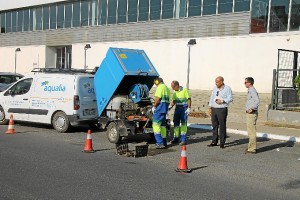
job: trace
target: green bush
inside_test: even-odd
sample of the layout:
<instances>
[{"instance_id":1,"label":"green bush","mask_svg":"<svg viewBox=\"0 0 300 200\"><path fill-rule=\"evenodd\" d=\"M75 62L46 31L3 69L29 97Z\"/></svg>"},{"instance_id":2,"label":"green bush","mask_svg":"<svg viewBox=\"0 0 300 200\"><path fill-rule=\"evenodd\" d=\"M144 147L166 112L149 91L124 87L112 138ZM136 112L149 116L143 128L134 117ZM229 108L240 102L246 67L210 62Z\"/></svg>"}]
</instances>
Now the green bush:
<instances>
[{"instance_id":1,"label":"green bush","mask_svg":"<svg viewBox=\"0 0 300 200\"><path fill-rule=\"evenodd\" d=\"M300 74L298 74L294 80L294 83L297 88L298 92L298 96L300 99Z\"/></svg>"}]
</instances>

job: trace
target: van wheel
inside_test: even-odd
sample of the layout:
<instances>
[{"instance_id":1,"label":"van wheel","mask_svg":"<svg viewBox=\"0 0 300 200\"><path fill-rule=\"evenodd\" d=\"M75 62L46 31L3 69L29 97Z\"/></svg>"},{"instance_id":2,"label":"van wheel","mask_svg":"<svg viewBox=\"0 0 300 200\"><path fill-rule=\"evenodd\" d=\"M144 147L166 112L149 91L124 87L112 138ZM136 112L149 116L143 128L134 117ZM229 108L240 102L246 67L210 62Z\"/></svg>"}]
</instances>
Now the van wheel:
<instances>
[{"instance_id":1,"label":"van wheel","mask_svg":"<svg viewBox=\"0 0 300 200\"><path fill-rule=\"evenodd\" d=\"M112 122L108 125L107 129L107 133L106 131L108 139L111 143L118 143L120 140L121 139L120 134L117 128L117 125L113 122Z\"/></svg>"},{"instance_id":2,"label":"van wheel","mask_svg":"<svg viewBox=\"0 0 300 200\"><path fill-rule=\"evenodd\" d=\"M53 128L59 132L63 132L61 133L67 132L70 127L70 123L68 118L64 112L58 112L53 116L52 123Z\"/></svg>"},{"instance_id":3,"label":"van wheel","mask_svg":"<svg viewBox=\"0 0 300 200\"><path fill-rule=\"evenodd\" d=\"M0 125L7 125L9 121L8 119L5 119L5 114L4 110L0 105Z\"/></svg>"}]
</instances>

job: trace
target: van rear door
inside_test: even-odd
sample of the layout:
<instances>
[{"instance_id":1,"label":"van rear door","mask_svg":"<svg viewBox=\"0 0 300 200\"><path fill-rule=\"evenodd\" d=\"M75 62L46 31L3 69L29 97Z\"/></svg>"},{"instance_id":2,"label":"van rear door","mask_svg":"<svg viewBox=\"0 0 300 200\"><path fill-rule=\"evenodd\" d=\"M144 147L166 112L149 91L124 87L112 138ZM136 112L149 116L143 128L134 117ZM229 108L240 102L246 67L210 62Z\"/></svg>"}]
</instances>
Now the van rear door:
<instances>
[{"instance_id":1,"label":"van rear door","mask_svg":"<svg viewBox=\"0 0 300 200\"><path fill-rule=\"evenodd\" d=\"M78 79L76 84L77 86L77 91L74 97L74 110L76 114L79 114L80 119L86 119L95 118L99 115L97 115L97 110L96 99L94 89L94 76L90 75L92 76L78 76Z\"/></svg>"}]
</instances>

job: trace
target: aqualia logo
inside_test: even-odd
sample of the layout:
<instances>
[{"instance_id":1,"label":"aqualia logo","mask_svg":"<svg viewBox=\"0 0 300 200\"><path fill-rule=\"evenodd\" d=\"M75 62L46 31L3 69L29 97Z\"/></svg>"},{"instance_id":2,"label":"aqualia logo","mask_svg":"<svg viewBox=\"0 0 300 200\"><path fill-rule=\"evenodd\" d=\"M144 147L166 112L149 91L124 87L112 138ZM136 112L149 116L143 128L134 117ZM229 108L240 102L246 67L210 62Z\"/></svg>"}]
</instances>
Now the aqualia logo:
<instances>
[{"instance_id":1,"label":"aqualia logo","mask_svg":"<svg viewBox=\"0 0 300 200\"><path fill-rule=\"evenodd\" d=\"M87 89L88 94L89 93L93 93L94 95L94 88L92 88L90 83L86 83L82 85L85 87L83 88Z\"/></svg>"},{"instance_id":2,"label":"aqualia logo","mask_svg":"<svg viewBox=\"0 0 300 200\"><path fill-rule=\"evenodd\" d=\"M62 85L62 84L54 86L49 85L49 81L45 81L41 83L41 86L44 87L44 91L49 92L64 92L66 90L66 86Z\"/></svg>"}]
</instances>

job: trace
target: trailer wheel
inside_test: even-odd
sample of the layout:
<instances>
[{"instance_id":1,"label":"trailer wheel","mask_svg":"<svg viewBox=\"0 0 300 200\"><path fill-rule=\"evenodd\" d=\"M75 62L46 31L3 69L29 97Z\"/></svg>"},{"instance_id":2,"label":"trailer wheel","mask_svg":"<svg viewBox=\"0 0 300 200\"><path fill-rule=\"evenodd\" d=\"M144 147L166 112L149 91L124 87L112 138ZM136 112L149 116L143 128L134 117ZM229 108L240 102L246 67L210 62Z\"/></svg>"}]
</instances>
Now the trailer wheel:
<instances>
[{"instance_id":1,"label":"trailer wheel","mask_svg":"<svg viewBox=\"0 0 300 200\"><path fill-rule=\"evenodd\" d=\"M58 112L54 114L52 121L52 125L55 130L57 130L57 131L62 133L67 132L70 127L70 123L68 118L64 112Z\"/></svg>"},{"instance_id":2,"label":"trailer wheel","mask_svg":"<svg viewBox=\"0 0 300 200\"><path fill-rule=\"evenodd\" d=\"M149 135L151 140L151 142L155 142L156 141L155 138L155 134L154 133L150 133Z\"/></svg>"},{"instance_id":3,"label":"trailer wheel","mask_svg":"<svg viewBox=\"0 0 300 200\"><path fill-rule=\"evenodd\" d=\"M113 122L112 122L108 125L107 130L107 134L108 140L112 143L118 143L120 140L121 139L120 134L118 130L117 125Z\"/></svg>"},{"instance_id":4,"label":"trailer wheel","mask_svg":"<svg viewBox=\"0 0 300 200\"><path fill-rule=\"evenodd\" d=\"M7 125L9 120L5 118L5 114L4 110L0 105L0 125Z\"/></svg>"}]
</instances>

